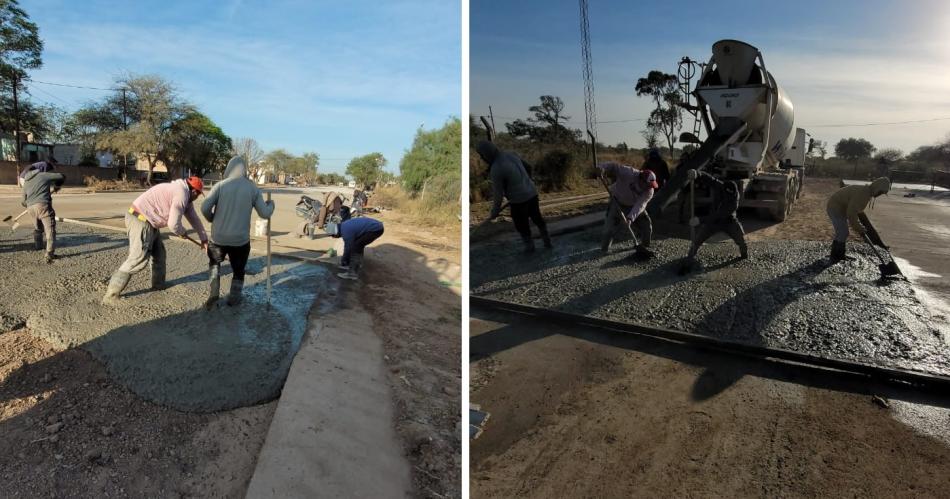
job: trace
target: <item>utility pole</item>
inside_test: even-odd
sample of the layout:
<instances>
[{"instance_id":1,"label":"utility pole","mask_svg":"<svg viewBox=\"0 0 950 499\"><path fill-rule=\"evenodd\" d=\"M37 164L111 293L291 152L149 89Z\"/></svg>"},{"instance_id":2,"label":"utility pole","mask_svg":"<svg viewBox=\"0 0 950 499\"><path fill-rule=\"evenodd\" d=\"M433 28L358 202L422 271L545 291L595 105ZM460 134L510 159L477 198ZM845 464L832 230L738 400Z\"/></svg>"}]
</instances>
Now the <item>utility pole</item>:
<instances>
[{"instance_id":1,"label":"utility pole","mask_svg":"<svg viewBox=\"0 0 950 499\"><path fill-rule=\"evenodd\" d=\"M128 90L124 87L121 89L122 93L123 117L123 129L127 131L127 111L126 90ZM123 154L123 165L121 178L127 178L128 158L128 154Z\"/></svg>"},{"instance_id":2,"label":"utility pole","mask_svg":"<svg viewBox=\"0 0 950 499\"><path fill-rule=\"evenodd\" d=\"M21 148L19 132L19 123L18 100L18 76L15 70L12 72L13 84L13 96L14 118L15 122L14 133L16 161L18 165L21 158Z\"/></svg>"}]
</instances>

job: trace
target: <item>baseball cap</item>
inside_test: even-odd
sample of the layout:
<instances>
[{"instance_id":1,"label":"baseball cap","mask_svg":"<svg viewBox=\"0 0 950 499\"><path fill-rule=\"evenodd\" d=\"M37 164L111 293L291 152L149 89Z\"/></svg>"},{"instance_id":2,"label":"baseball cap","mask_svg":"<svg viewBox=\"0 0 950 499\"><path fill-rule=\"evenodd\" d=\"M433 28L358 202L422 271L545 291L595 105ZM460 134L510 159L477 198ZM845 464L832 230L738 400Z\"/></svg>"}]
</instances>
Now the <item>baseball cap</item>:
<instances>
[{"instance_id":1,"label":"baseball cap","mask_svg":"<svg viewBox=\"0 0 950 499\"><path fill-rule=\"evenodd\" d=\"M660 187L657 181L657 178L654 172L648 169L641 170L641 175L645 175L645 180L652 188L657 189Z\"/></svg>"}]
</instances>

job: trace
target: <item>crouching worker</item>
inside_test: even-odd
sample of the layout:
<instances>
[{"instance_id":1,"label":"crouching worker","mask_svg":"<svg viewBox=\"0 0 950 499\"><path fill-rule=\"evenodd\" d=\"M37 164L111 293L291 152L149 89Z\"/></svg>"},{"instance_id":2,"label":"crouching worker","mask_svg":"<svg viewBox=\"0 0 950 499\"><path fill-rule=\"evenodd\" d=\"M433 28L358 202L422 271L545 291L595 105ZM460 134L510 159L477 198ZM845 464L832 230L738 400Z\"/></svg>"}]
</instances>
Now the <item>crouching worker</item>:
<instances>
[{"instance_id":1,"label":"crouching worker","mask_svg":"<svg viewBox=\"0 0 950 499\"><path fill-rule=\"evenodd\" d=\"M233 306L241 303L246 265L250 251L250 235L251 213L254 209L260 218L269 219L273 213L275 208L273 201L264 201L261 191L246 175L246 165L242 157L236 156L229 161L225 171L225 180L216 184L201 205L201 211L206 220L212 224L210 241L207 252L209 259L209 296L205 304L209 310L217 304L220 291L220 266L225 258L229 258L233 274L226 305Z\"/></svg>"},{"instance_id":2,"label":"crouching worker","mask_svg":"<svg viewBox=\"0 0 950 499\"><path fill-rule=\"evenodd\" d=\"M655 173L649 170L637 170L632 167L613 162L609 162L597 165L602 175L610 173L615 179L609 188L611 199L608 206L601 246L602 253L608 253L618 228L624 224L624 220L632 227L636 229L639 240L635 241L635 258L648 259L655 255L648 249L652 239L652 222L645 208L659 186Z\"/></svg>"},{"instance_id":3,"label":"crouching worker","mask_svg":"<svg viewBox=\"0 0 950 499\"><path fill-rule=\"evenodd\" d=\"M365 217L351 219L341 222L328 222L325 227L327 233L336 238L342 237L344 244L344 249L340 263L340 269L345 271L338 274L338 277L358 281L360 268L362 267L364 248L382 235L384 231L383 223L374 219Z\"/></svg>"},{"instance_id":4,"label":"crouching worker","mask_svg":"<svg viewBox=\"0 0 950 499\"><path fill-rule=\"evenodd\" d=\"M102 303L109 305L117 304L121 293L129 283L132 274L140 272L150 261L151 265L151 290L161 290L165 288L166 266L166 252L159 229L167 226L176 236L185 237L186 230L182 223L182 215L198 233L203 251L208 251L207 236L201 221L193 206L193 202L203 191L203 181L197 177L191 177L186 180L180 179L154 186L134 200L125 216L125 220L129 241L129 254L126 260L112 276Z\"/></svg>"},{"instance_id":5,"label":"crouching worker","mask_svg":"<svg viewBox=\"0 0 950 499\"><path fill-rule=\"evenodd\" d=\"M835 235L832 244L830 262L835 263L846 258L846 243L849 233L849 225L853 228L859 237L863 238L867 231L861 223L859 217L872 199L888 192L891 185L890 180L884 176L876 179L869 185L853 185L842 187L829 198L827 205L827 213L833 226Z\"/></svg>"},{"instance_id":6,"label":"crouching worker","mask_svg":"<svg viewBox=\"0 0 950 499\"><path fill-rule=\"evenodd\" d=\"M65 174L52 172L56 163L55 159L50 158L50 160L34 164L23 175L23 197L22 206L27 208L34 225L34 249L39 250L44 249L44 234L45 236L45 257L46 263L51 264L55 258L56 216L52 204L52 192L58 192L65 180Z\"/></svg>"},{"instance_id":7,"label":"crouching worker","mask_svg":"<svg viewBox=\"0 0 950 499\"><path fill-rule=\"evenodd\" d=\"M745 259L749 257L748 249L744 236L744 230L736 215L740 197L736 183L732 181L721 181L705 173L694 170L689 170L688 179L711 191L713 201L710 214L702 217L692 217L690 221L690 227L697 227L695 238L689 250L686 260L680 270L681 275L690 272L696 263L696 255L703 243L718 232L724 232L729 235L739 248L741 258Z\"/></svg>"}]
</instances>

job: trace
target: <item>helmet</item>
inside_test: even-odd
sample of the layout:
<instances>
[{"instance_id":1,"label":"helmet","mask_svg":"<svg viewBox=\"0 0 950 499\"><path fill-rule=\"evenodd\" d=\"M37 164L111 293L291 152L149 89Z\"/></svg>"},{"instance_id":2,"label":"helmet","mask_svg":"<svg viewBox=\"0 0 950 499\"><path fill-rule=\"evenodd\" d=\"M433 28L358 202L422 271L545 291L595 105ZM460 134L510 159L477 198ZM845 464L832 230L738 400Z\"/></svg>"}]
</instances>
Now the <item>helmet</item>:
<instances>
[{"instance_id":1,"label":"helmet","mask_svg":"<svg viewBox=\"0 0 950 499\"><path fill-rule=\"evenodd\" d=\"M324 227L324 231L328 234L335 237L339 235L339 224L334 221L328 221Z\"/></svg>"},{"instance_id":2,"label":"helmet","mask_svg":"<svg viewBox=\"0 0 950 499\"><path fill-rule=\"evenodd\" d=\"M201 178L196 176L190 176L186 181L190 189L197 192L201 194L203 190L203 182Z\"/></svg>"}]
</instances>

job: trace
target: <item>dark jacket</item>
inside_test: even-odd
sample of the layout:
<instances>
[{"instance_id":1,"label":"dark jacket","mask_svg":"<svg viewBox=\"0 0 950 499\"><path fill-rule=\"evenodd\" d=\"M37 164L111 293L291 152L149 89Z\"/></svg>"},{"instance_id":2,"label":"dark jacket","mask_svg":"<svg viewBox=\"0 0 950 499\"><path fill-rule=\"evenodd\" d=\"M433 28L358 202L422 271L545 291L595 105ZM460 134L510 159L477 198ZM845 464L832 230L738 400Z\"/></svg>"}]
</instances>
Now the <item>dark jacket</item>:
<instances>
[{"instance_id":1,"label":"dark jacket","mask_svg":"<svg viewBox=\"0 0 950 499\"><path fill-rule=\"evenodd\" d=\"M654 172L657 178L658 183L662 188L670 178L670 171L666 162L661 157L649 157L644 163L641 169L648 169Z\"/></svg>"},{"instance_id":2,"label":"dark jacket","mask_svg":"<svg viewBox=\"0 0 950 499\"><path fill-rule=\"evenodd\" d=\"M345 221L340 224L340 236L344 241L347 247L351 246L360 236L370 232L382 232L384 228L382 222L366 217L360 217Z\"/></svg>"},{"instance_id":3,"label":"dark jacket","mask_svg":"<svg viewBox=\"0 0 950 499\"><path fill-rule=\"evenodd\" d=\"M712 210L707 216L699 217L700 223L707 224L726 223L737 219L736 214L738 207L740 198L738 189L733 193L727 192L725 188L725 183L704 172L700 172L696 182L710 190L713 198Z\"/></svg>"},{"instance_id":4,"label":"dark jacket","mask_svg":"<svg viewBox=\"0 0 950 499\"><path fill-rule=\"evenodd\" d=\"M36 204L47 204L51 205L52 200L51 191L51 185L57 189L62 186L65 180L65 175L60 173L48 172L41 172L38 170L30 170L24 175L23 196L22 206L27 207Z\"/></svg>"}]
</instances>

